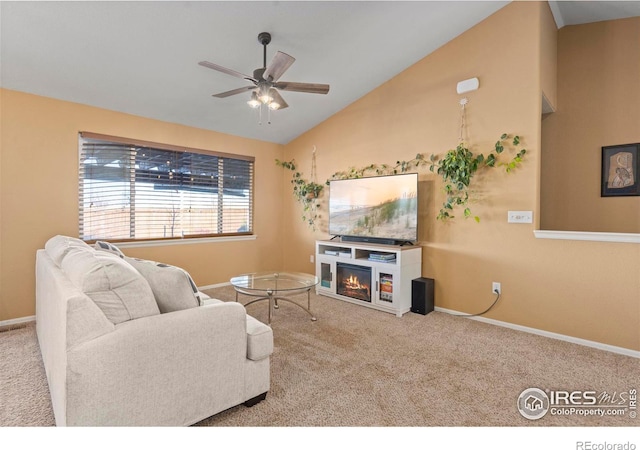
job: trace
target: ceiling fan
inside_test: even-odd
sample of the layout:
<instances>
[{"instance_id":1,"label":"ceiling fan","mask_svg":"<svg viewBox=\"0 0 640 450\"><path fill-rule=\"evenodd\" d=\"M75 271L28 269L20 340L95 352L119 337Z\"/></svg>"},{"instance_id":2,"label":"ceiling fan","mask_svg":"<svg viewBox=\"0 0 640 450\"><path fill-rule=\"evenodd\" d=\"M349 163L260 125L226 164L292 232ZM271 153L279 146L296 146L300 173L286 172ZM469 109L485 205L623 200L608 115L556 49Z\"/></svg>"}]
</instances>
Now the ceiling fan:
<instances>
[{"instance_id":1,"label":"ceiling fan","mask_svg":"<svg viewBox=\"0 0 640 450\"><path fill-rule=\"evenodd\" d=\"M278 81L284 73L293 63L296 59L285 53L278 51L267 67L266 62L266 49L271 40L271 35L267 32L261 32L258 36L258 40L263 47L263 67L253 70L253 76L249 76L207 61L200 61L199 65L249 81L252 85L247 86L216 94L212 97L223 98L242 93L252 91L251 98L247 103L255 109L265 104L271 111L289 107L277 90L321 94L327 94L330 86L326 84L306 83Z\"/></svg>"}]
</instances>

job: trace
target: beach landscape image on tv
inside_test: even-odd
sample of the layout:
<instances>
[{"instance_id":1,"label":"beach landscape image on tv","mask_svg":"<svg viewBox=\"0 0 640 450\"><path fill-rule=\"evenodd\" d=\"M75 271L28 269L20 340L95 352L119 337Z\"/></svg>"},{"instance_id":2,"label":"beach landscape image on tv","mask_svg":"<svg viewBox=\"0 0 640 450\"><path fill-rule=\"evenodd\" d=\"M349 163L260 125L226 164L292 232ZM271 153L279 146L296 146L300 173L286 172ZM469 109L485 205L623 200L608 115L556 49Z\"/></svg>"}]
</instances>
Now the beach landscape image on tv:
<instances>
[{"instance_id":1,"label":"beach landscape image on tv","mask_svg":"<svg viewBox=\"0 0 640 450\"><path fill-rule=\"evenodd\" d=\"M329 186L329 234L336 236L342 236L376 238L415 242L417 238L418 205L417 198L418 177L417 173L404 174L341 180L331 180Z\"/></svg>"}]
</instances>

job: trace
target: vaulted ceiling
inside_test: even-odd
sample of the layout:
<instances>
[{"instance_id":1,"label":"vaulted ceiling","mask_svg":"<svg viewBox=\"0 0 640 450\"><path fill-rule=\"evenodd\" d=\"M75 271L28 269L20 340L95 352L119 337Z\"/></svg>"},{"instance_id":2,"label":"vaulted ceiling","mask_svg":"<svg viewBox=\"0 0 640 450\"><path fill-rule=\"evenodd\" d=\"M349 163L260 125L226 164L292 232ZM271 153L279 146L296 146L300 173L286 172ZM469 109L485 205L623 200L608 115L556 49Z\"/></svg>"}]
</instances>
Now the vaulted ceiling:
<instances>
[{"instance_id":1,"label":"vaulted ceiling","mask_svg":"<svg viewBox=\"0 0 640 450\"><path fill-rule=\"evenodd\" d=\"M0 6L0 85L5 88L270 142L286 143L318 124L506 5L507 1L255 1L196 1L188 2L168 1L114 2L110 1L18 2L1 1ZM280 80L331 84L328 95L281 91L290 108L271 113L271 124L259 123L257 112L247 106L248 92L221 99L211 95L247 85L246 81L197 65L199 61L206 60L248 75L263 64L263 49L256 38L263 30L272 33L272 40L267 49L267 63L279 49L297 59ZM640 15L640 2L563 1L549 3L559 26Z\"/></svg>"}]
</instances>

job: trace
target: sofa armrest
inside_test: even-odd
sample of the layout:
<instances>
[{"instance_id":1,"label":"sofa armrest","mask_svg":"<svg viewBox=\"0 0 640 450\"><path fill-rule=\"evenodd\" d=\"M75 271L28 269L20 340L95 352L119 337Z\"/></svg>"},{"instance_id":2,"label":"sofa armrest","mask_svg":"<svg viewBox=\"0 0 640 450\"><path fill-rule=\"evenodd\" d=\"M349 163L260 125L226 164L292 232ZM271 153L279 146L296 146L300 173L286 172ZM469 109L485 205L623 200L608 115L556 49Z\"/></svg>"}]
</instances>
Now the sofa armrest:
<instances>
[{"instance_id":1,"label":"sofa armrest","mask_svg":"<svg viewBox=\"0 0 640 450\"><path fill-rule=\"evenodd\" d=\"M258 361L268 357L272 354L274 348L273 345L273 333L271 327L255 319L255 318L247 314L246 319L246 323L248 340L247 345L247 358L254 361Z\"/></svg>"},{"instance_id":2,"label":"sofa armrest","mask_svg":"<svg viewBox=\"0 0 640 450\"><path fill-rule=\"evenodd\" d=\"M244 366L247 354L246 309L238 303L222 303L136 319L118 325L114 331L79 345L68 352L67 381L68 386L67 405L67 424L72 425L188 425L244 401Z\"/></svg>"}]
</instances>

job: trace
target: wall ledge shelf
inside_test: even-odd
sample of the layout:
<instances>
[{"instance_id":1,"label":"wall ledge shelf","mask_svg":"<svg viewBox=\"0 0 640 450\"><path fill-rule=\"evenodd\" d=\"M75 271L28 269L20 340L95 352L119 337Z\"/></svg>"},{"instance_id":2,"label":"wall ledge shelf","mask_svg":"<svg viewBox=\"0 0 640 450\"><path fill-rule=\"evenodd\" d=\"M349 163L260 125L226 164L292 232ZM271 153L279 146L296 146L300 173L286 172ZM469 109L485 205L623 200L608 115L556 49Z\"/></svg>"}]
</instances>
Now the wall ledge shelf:
<instances>
[{"instance_id":1,"label":"wall ledge shelf","mask_svg":"<svg viewBox=\"0 0 640 450\"><path fill-rule=\"evenodd\" d=\"M535 237L539 239L555 239L581 241L629 243L640 244L640 233L624 233L602 232L560 231L556 230L534 230Z\"/></svg>"}]
</instances>

